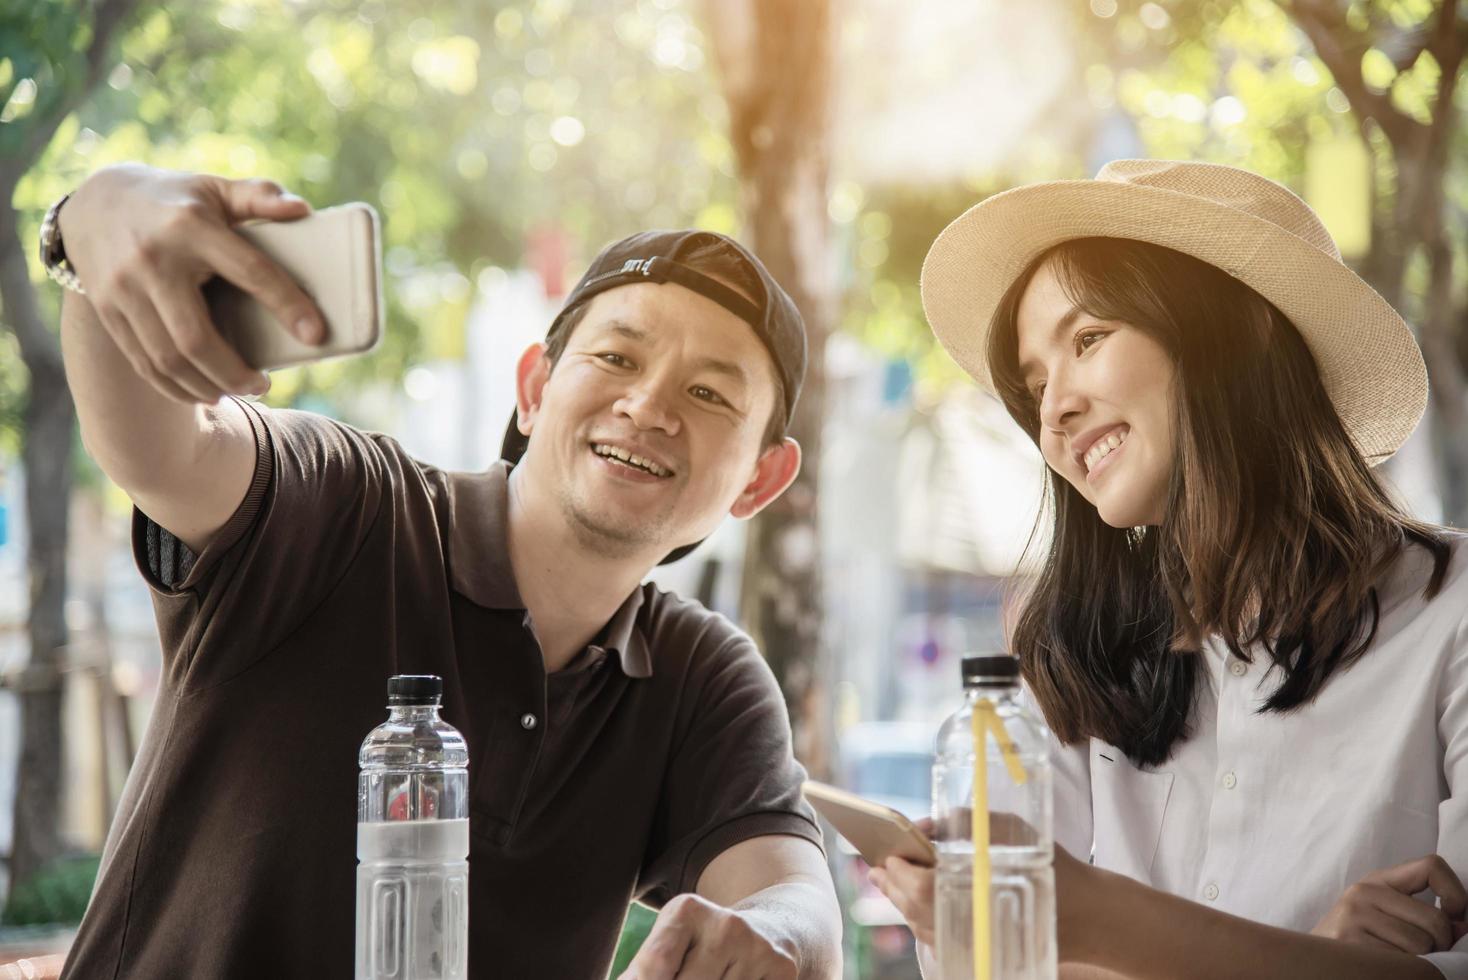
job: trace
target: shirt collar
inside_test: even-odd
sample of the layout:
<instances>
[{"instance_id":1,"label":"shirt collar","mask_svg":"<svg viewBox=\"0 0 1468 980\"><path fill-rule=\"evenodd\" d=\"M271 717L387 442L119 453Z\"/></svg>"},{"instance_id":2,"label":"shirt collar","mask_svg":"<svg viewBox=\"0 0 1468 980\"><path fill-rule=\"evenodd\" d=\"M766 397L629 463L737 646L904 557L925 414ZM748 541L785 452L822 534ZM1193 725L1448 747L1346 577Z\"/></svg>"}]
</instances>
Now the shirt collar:
<instances>
[{"instance_id":1,"label":"shirt collar","mask_svg":"<svg viewBox=\"0 0 1468 980\"><path fill-rule=\"evenodd\" d=\"M525 604L519 593L508 551L508 477L512 466L502 460L480 473L447 472L449 518L447 559L451 585L457 592L484 608L502 610L525 610ZM644 589L635 588L603 628L593 645L617 652L623 672L633 678L648 678L652 672L650 651L637 619L644 601Z\"/></svg>"}]
</instances>

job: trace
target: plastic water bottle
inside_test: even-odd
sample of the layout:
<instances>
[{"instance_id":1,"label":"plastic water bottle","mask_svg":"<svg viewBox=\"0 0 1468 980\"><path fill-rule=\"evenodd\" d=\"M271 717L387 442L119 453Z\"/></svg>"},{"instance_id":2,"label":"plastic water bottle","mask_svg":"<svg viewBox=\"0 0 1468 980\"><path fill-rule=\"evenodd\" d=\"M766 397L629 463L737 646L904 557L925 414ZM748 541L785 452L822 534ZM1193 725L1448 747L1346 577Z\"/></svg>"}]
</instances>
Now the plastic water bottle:
<instances>
[{"instance_id":1,"label":"plastic water bottle","mask_svg":"<svg viewBox=\"0 0 1468 980\"><path fill-rule=\"evenodd\" d=\"M933 774L933 813L939 861L936 877L935 950L942 980L1053 980L1058 975L1053 860L1052 779L1048 752L1048 733L1042 721L1020 698L1018 661L1010 655L966 657L961 664L966 703L939 728ZM988 872L988 917L975 917L975 904L985 898L973 885ZM976 852L975 838L988 835L987 855Z\"/></svg>"},{"instance_id":2,"label":"plastic water bottle","mask_svg":"<svg viewBox=\"0 0 1468 980\"><path fill-rule=\"evenodd\" d=\"M360 980L442 980L467 977L468 901L468 752L462 735L438 717L443 681L435 675L397 675L388 680L388 720L370 732L359 751L355 979Z\"/></svg>"}]
</instances>

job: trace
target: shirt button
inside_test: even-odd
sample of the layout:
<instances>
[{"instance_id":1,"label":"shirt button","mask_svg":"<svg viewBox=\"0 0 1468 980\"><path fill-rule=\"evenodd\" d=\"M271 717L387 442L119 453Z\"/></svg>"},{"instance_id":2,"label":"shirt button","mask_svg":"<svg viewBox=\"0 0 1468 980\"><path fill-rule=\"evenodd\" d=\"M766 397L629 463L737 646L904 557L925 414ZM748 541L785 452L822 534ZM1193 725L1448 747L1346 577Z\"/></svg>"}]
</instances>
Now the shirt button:
<instances>
[{"instance_id":1,"label":"shirt button","mask_svg":"<svg viewBox=\"0 0 1468 980\"><path fill-rule=\"evenodd\" d=\"M1205 887L1204 892L1205 897L1210 901L1213 901L1217 899L1219 894L1219 890L1216 884L1210 883Z\"/></svg>"},{"instance_id":2,"label":"shirt button","mask_svg":"<svg viewBox=\"0 0 1468 980\"><path fill-rule=\"evenodd\" d=\"M1222 782L1224 787L1231 790L1237 786L1237 779L1235 773L1231 771L1224 775Z\"/></svg>"},{"instance_id":3,"label":"shirt button","mask_svg":"<svg viewBox=\"0 0 1468 980\"><path fill-rule=\"evenodd\" d=\"M1247 672L1248 666L1241 660L1233 660L1230 664L1229 669L1232 674L1237 677L1243 677Z\"/></svg>"},{"instance_id":4,"label":"shirt button","mask_svg":"<svg viewBox=\"0 0 1468 980\"><path fill-rule=\"evenodd\" d=\"M520 722L523 728L528 731L535 729L538 723L536 715L532 713L526 713L521 717Z\"/></svg>"}]
</instances>

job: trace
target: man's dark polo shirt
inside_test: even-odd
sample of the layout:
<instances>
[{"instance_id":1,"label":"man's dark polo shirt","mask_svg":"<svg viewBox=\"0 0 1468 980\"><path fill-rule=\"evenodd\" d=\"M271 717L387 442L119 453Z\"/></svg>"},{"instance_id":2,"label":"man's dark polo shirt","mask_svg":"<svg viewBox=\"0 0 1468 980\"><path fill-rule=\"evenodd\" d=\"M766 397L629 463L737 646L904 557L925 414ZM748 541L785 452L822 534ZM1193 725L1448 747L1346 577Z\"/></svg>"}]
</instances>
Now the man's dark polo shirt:
<instances>
[{"instance_id":1,"label":"man's dark polo shirt","mask_svg":"<svg viewBox=\"0 0 1468 980\"><path fill-rule=\"evenodd\" d=\"M781 692L751 641L724 618L646 584L633 593L594 643L564 670L548 676L511 573L506 545L507 465L474 475L444 472L411 459L394 441L306 413L266 410L242 401L256 436L258 465L244 503L197 560L139 512L134 517L134 551L152 589L163 650L162 678L154 712L107 841L99 880L64 973L69 978L350 977L353 964L357 751L363 737L386 717L386 680L395 672L443 675L445 716L469 741L471 783L470 970L473 977L575 979L605 975L631 898L657 906L694 886L710 859L741 840L774 833L821 840L799 790L804 771L793 758ZM181 581L171 577L161 550L182 552Z\"/></svg>"}]
</instances>

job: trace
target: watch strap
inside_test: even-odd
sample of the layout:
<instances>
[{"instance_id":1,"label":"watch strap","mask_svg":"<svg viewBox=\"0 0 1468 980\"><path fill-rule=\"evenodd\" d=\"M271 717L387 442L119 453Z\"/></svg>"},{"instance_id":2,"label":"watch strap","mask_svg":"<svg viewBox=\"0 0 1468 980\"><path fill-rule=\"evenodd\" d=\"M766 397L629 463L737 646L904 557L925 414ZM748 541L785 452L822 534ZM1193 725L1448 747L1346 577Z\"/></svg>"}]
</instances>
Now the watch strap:
<instances>
[{"instance_id":1,"label":"watch strap","mask_svg":"<svg viewBox=\"0 0 1468 980\"><path fill-rule=\"evenodd\" d=\"M59 211L71 195L67 194L54 203L47 211L41 226L39 240L41 261L49 277L65 288L80 294L85 293L76 271L67 258L59 224Z\"/></svg>"}]
</instances>

